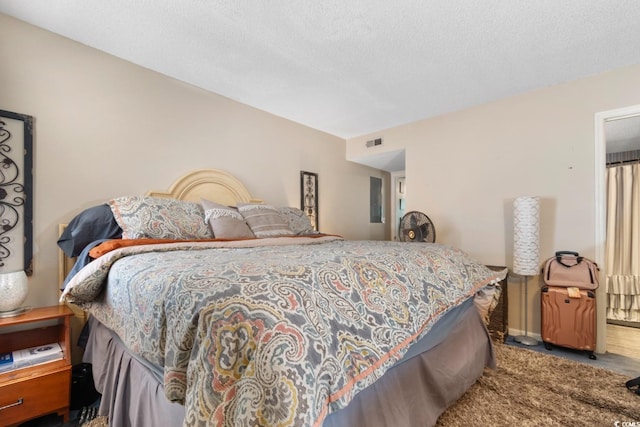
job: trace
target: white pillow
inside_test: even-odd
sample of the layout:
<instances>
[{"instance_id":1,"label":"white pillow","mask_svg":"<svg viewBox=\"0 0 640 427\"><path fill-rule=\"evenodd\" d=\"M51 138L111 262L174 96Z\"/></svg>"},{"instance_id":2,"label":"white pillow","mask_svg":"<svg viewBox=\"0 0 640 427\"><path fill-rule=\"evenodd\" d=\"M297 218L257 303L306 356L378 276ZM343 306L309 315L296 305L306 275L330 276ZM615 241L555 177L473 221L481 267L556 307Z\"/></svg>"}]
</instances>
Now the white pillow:
<instances>
[{"instance_id":1,"label":"white pillow","mask_svg":"<svg viewBox=\"0 0 640 427\"><path fill-rule=\"evenodd\" d=\"M204 210L205 217L205 221L208 222L216 238L227 238L232 239L247 238L251 238L255 237L253 233L247 224L244 218L236 209L210 201L205 199L201 199L201 203Z\"/></svg>"}]
</instances>

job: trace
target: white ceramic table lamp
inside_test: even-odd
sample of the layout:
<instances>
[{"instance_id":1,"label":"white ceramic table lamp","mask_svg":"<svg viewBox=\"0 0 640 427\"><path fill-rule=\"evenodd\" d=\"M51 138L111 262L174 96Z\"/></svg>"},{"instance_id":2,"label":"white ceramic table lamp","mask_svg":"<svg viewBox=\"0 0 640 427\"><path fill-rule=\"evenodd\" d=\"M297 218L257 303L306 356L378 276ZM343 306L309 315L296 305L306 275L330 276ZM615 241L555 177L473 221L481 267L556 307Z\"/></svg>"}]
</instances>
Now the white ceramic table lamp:
<instances>
[{"instance_id":1,"label":"white ceramic table lamp","mask_svg":"<svg viewBox=\"0 0 640 427\"><path fill-rule=\"evenodd\" d=\"M16 272L0 273L0 317L6 317L15 316L23 313L26 310L20 306L25 300L28 293L28 280L24 271L14 271Z\"/></svg>"}]
</instances>

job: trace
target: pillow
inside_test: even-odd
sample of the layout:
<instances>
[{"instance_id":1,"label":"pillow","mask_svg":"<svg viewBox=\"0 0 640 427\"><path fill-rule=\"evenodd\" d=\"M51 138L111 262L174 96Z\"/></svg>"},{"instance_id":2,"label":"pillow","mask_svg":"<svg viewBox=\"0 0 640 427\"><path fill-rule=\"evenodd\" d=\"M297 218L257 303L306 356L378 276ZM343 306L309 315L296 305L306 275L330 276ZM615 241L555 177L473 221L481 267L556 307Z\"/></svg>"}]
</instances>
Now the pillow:
<instances>
[{"instance_id":1,"label":"pillow","mask_svg":"<svg viewBox=\"0 0 640 427\"><path fill-rule=\"evenodd\" d=\"M300 209L292 207L278 207L276 209L283 218L288 227L294 234L298 235L319 234L319 232L313 229L311 222L307 215Z\"/></svg>"},{"instance_id":2,"label":"pillow","mask_svg":"<svg viewBox=\"0 0 640 427\"><path fill-rule=\"evenodd\" d=\"M247 224L244 218L236 209L210 201L205 199L201 199L201 204L203 208L205 216L205 220L210 226L216 238L227 238L231 239L246 238L251 238L255 237L253 233Z\"/></svg>"},{"instance_id":3,"label":"pillow","mask_svg":"<svg viewBox=\"0 0 640 427\"><path fill-rule=\"evenodd\" d=\"M187 240L213 238L212 234L204 218L203 208L198 203L173 199L145 196L126 196L111 200L109 203L115 219L122 229L124 239L157 238Z\"/></svg>"},{"instance_id":4,"label":"pillow","mask_svg":"<svg viewBox=\"0 0 640 427\"><path fill-rule=\"evenodd\" d=\"M287 225L285 221L275 208L269 205L259 204L250 204L238 203L238 209L256 237L268 237L290 235L294 235Z\"/></svg>"},{"instance_id":5,"label":"pillow","mask_svg":"<svg viewBox=\"0 0 640 427\"><path fill-rule=\"evenodd\" d=\"M59 238L57 244L68 257L77 257L88 244L98 240L107 239L116 239L122 237L122 230L116 221L109 206L107 203L89 208L83 211L71 220Z\"/></svg>"},{"instance_id":6,"label":"pillow","mask_svg":"<svg viewBox=\"0 0 640 427\"><path fill-rule=\"evenodd\" d=\"M498 304L502 289L499 284L489 284L478 290L474 297L474 303L486 325L489 325L490 321L490 316Z\"/></svg>"}]
</instances>

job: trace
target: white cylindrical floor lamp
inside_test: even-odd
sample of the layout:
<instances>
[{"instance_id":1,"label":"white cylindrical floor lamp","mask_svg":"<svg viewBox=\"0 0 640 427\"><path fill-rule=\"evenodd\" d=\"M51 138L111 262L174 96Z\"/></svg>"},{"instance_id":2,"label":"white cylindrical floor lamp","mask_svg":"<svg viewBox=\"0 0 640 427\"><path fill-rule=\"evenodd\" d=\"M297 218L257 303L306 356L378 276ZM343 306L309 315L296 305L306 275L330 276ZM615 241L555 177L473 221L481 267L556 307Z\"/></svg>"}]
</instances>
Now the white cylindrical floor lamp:
<instances>
[{"instance_id":1,"label":"white cylindrical floor lamp","mask_svg":"<svg viewBox=\"0 0 640 427\"><path fill-rule=\"evenodd\" d=\"M529 276L534 276L539 273L540 213L540 202L539 197L531 196L525 196L515 198L513 211L514 237L513 272L524 277L525 287L525 302L524 306L525 321L524 334L514 338L516 342L526 345L538 345L538 340L528 336L528 285L527 280Z\"/></svg>"}]
</instances>

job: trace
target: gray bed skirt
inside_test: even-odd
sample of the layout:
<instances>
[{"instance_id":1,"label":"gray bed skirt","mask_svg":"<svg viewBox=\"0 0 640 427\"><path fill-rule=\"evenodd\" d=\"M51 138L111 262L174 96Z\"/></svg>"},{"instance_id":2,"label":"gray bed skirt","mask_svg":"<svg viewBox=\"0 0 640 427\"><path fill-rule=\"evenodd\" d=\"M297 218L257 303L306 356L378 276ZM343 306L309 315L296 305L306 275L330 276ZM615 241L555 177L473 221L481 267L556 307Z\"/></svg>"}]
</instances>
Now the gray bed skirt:
<instances>
[{"instance_id":1,"label":"gray bed skirt","mask_svg":"<svg viewBox=\"0 0 640 427\"><path fill-rule=\"evenodd\" d=\"M431 426L435 424L439 416L469 388L482 374L485 367L495 367L494 353L489 334L472 302L466 303L444 316L420 342L400 361L375 383L358 394L348 407L330 414L324 422L323 427L398 427ZM165 399L162 383L162 370L129 353L115 333L90 317L90 333L83 360L92 364L96 389L102 394L99 415L108 416L110 427L181 426L184 415L184 407Z\"/></svg>"}]
</instances>

